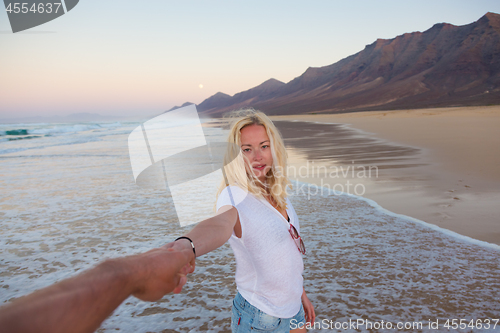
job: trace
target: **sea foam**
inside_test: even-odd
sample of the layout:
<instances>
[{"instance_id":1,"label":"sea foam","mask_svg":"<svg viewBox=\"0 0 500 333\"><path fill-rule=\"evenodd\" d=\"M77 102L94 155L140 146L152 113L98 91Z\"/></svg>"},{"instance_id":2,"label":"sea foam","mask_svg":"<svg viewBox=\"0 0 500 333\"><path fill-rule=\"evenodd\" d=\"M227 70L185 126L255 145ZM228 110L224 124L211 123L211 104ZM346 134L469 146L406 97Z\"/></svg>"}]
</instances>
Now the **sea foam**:
<instances>
[{"instance_id":1,"label":"sea foam","mask_svg":"<svg viewBox=\"0 0 500 333\"><path fill-rule=\"evenodd\" d=\"M189 230L179 227L171 197L168 192L141 189L134 184L127 148L127 135L135 125L110 127L104 133L87 130L50 138L49 144L32 145L28 150L1 154L3 181L0 185L0 301L5 302L74 275L107 258L143 252L171 241ZM449 318L479 319L494 318L500 313L499 293L500 253L497 246L470 239L412 218L386 211L373 201L351 195L328 193L324 195L306 196L298 192L290 198L300 219L302 237L306 245L304 286L315 307L318 320L346 321L360 319L395 322L440 320L441 325ZM224 332L229 330L231 302L236 292L234 281L235 264L231 250L227 245L197 259L197 267L181 294L166 296L158 302L143 302L130 297L101 326L101 332L124 332L201 331ZM218 129L208 129L210 135L219 136ZM34 139L15 146L22 148ZM0 143L0 150L5 149L6 143Z\"/></svg>"}]
</instances>

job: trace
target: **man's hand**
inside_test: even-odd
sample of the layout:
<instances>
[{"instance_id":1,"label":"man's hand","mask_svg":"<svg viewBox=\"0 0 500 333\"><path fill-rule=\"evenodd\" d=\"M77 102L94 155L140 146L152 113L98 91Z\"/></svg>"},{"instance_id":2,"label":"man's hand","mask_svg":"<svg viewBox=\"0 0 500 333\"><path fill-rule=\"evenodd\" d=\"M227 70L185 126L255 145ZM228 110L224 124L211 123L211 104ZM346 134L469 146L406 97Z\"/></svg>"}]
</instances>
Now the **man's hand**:
<instances>
[{"instance_id":1,"label":"man's hand","mask_svg":"<svg viewBox=\"0 0 500 333\"><path fill-rule=\"evenodd\" d=\"M8 332L61 333L67 332L80 333L94 332L107 317L131 294L144 301L154 301L159 299L169 292L180 292L186 281L186 275L194 270L194 255L192 249L180 250L167 245L141 254L108 260L91 269L85 271L78 275L18 299L0 308L0 330Z\"/></svg>"},{"instance_id":2,"label":"man's hand","mask_svg":"<svg viewBox=\"0 0 500 333\"><path fill-rule=\"evenodd\" d=\"M187 272L184 274L190 274L194 272L195 268L195 257L192 249L191 242L185 239L179 239L179 240L171 242L167 244L162 247L170 250L181 251L183 252L188 251L190 254L190 259L188 263L182 268L181 272ZM181 291L182 290L177 288L172 292L177 293Z\"/></svg>"},{"instance_id":3,"label":"man's hand","mask_svg":"<svg viewBox=\"0 0 500 333\"><path fill-rule=\"evenodd\" d=\"M192 249L176 250L168 244L159 248L151 250L145 253L134 256L118 259L118 261L126 261L125 265L131 270L134 277L131 281L133 288L131 292L133 296L145 301L155 301L161 298L169 292L180 293L187 280L186 276L194 271L194 257Z\"/></svg>"}]
</instances>

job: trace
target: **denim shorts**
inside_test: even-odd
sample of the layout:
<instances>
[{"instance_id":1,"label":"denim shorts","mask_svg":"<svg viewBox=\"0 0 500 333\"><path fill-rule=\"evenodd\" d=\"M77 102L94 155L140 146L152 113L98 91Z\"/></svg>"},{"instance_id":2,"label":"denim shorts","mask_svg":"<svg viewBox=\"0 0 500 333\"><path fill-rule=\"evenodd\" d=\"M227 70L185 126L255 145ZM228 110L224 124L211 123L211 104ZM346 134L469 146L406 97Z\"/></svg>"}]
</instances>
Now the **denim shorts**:
<instances>
[{"instance_id":1,"label":"denim shorts","mask_svg":"<svg viewBox=\"0 0 500 333\"><path fill-rule=\"evenodd\" d=\"M241 296L238 292L233 301L232 311L231 328L233 333L238 332L242 333L253 332L261 332L288 333L290 330L290 326L291 320L295 319L294 324L305 323L305 316L302 304L298 313L293 318L279 318L268 315L252 305Z\"/></svg>"}]
</instances>

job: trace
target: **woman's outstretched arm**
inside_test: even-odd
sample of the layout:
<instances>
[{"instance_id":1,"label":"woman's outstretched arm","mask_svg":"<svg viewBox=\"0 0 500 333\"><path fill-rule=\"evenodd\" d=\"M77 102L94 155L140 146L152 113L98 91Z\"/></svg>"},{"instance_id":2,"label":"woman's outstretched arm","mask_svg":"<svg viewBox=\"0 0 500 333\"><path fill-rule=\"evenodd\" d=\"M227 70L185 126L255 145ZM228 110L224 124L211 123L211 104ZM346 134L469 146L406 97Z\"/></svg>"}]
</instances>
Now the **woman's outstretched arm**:
<instances>
[{"instance_id":1,"label":"woman's outstretched arm","mask_svg":"<svg viewBox=\"0 0 500 333\"><path fill-rule=\"evenodd\" d=\"M201 222L192 229L191 231L184 235L192 240L195 247L197 257L212 251L225 244L230 237L236 224L238 221L238 214L237 209L232 206L223 206L218 210L217 215ZM170 243L169 246L181 250L191 248L191 243L185 239L180 239L180 240Z\"/></svg>"}]
</instances>

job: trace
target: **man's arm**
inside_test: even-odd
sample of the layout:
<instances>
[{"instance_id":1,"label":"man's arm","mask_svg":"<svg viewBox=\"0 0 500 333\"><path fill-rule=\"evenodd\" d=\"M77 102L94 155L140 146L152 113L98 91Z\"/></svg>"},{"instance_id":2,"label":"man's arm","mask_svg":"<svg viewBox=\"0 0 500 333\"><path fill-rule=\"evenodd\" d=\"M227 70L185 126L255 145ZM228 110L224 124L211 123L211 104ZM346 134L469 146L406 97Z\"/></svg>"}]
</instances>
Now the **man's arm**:
<instances>
[{"instance_id":1,"label":"man's arm","mask_svg":"<svg viewBox=\"0 0 500 333\"><path fill-rule=\"evenodd\" d=\"M194 260L193 250L179 251L164 246L141 254L108 260L78 275L18 299L0 308L0 326L4 332L35 332L39 333L76 332L94 332L107 317L126 299L131 295L146 301L153 301L172 291L179 293L186 282L186 274L191 273L193 269L188 263Z\"/></svg>"}]
</instances>

